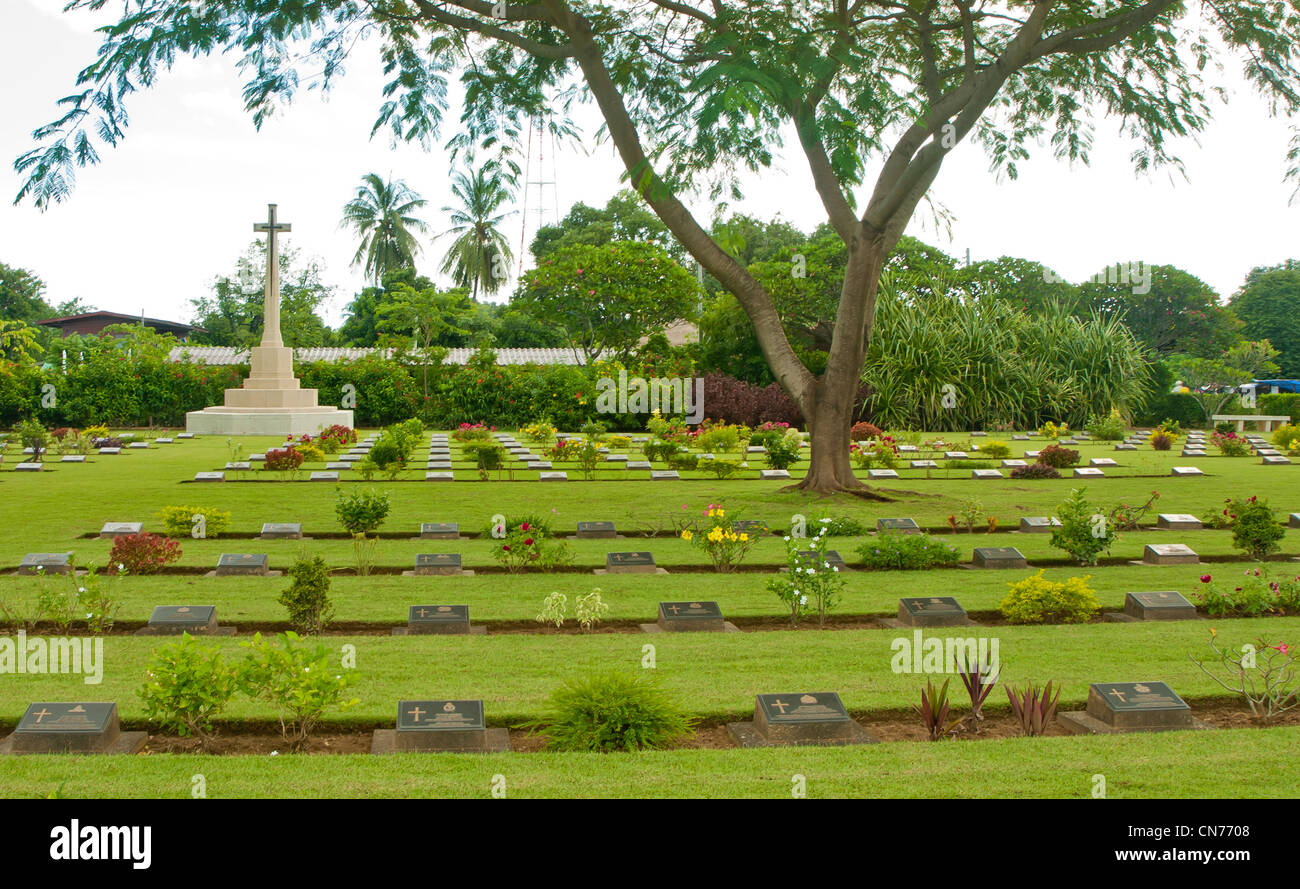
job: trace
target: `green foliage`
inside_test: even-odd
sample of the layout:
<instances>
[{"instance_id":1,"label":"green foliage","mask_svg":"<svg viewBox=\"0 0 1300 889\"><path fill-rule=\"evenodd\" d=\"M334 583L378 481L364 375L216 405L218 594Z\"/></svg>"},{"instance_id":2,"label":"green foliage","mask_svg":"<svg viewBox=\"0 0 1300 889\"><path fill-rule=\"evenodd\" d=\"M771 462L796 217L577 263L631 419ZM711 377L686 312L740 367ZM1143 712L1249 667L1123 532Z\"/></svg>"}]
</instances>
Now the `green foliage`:
<instances>
[{"instance_id":1,"label":"green foliage","mask_svg":"<svg viewBox=\"0 0 1300 889\"><path fill-rule=\"evenodd\" d=\"M737 475L740 469L739 462L735 460L714 458L714 460L699 460L696 467L720 480L731 478Z\"/></svg>"},{"instance_id":2,"label":"green foliage","mask_svg":"<svg viewBox=\"0 0 1300 889\"><path fill-rule=\"evenodd\" d=\"M1119 441L1124 438L1126 431L1126 425L1118 410L1112 410L1108 417L1095 416L1089 420L1085 428L1093 438L1103 441Z\"/></svg>"},{"instance_id":3,"label":"green foliage","mask_svg":"<svg viewBox=\"0 0 1300 889\"><path fill-rule=\"evenodd\" d=\"M415 232L427 232L427 225L414 214L428 204L402 180L385 182L376 172L361 177L363 183L343 209L343 225L352 228L361 242L352 260L352 266L362 265L366 274L377 286L389 271L404 267L413 267L420 248Z\"/></svg>"},{"instance_id":4,"label":"green foliage","mask_svg":"<svg viewBox=\"0 0 1300 889\"><path fill-rule=\"evenodd\" d=\"M1281 450L1296 450L1300 448L1294 447L1295 443L1300 442L1300 426L1288 423L1281 426L1274 431L1271 437L1273 446Z\"/></svg>"},{"instance_id":5,"label":"green foliage","mask_svg":"<svg viewBox=\"0 0 1300 889\"><path fill-rule=\"evenodd\" d=\"M359 701L345 698L348 689L356 679L350 672L336 673L332 648L319 643L309 649L295 632L285 632L277 636L277 642L263 639L260 632L252 640L239 643L248 652L238 671L238 687L251 698L265 702L274 709L280 724L282 737L294 751L305 745L312 730L331 708L346 709Z\"/></svg>"},{"instance_id":6,"label":"green foliage","mask_svg":"<svg viewBox=\"0 0 1300 889\"><path fill-rule=\"evenodd\" d=\"M1089 576L1072 577L1062 583L1045 579L1042 568L1034 576L1009 584L1009 591L998 607L1004 618L1014 624L1057 623L1086 623L1101 607L1094 592L1088 585Z\"/></svg>"},{"instance_id":7,"label":"green foliage","mask_svg":"<svg viewBox=\"0 0 1300 889\"><path fill-rule=\"evenodd\" d=\"M535 732L545 731L548 749L559 751L588 751L605 753L667 747L691 734L692 720L681 713L679 707L660 687L656 677L612 671L567 682L551 694L549 711L545 716L524 726Z\"/></svg>"},{"instance_id":8,"label":"green foliage","mask_svg":"<svg viewBox=\"0 0 1300 889\"><path fill-rule=\"evenodd\" d=\"M978 453L983 457L1000 460L1010 457L1011 451L1009 444L999 441L988 441L979 445Z\"/></svg>"},{"instance_id":9,"label":"green foliage","mask_svg":"<svg viewBox=\"0 0 1300 889\"><path fill-rule=\"evenodd\" d=\"M287 571L293 580L289 588L281 592L276 601L287 609L290 623L296 630L308 634L320 634L333 618L334 610L329 598L330 580L329 564L320 556L310 556L304 553L299 556Z\"/></svg>"},{"instance_id":10,"label":"green foliage","mask_svg":"<svg viewBox=\"0 0 1300 889\"><path fill-rule=\"evenodd\" d=\"M1279 372L1288 378L1300 378L1300 334L1296 329L1295 320L1300 314L1300 265L1294 260L1289 260L1279 266L1268 268L1263 267L1252 269L1242 287L1232 298L1230 306L1244 324L1243 334L1249 339L1256 340L1266 339L1281 352L1278 358Z\"/></svg>"},{"instance_id":11,"label":"green foliage","mask_svg":"<svg viewBox=\"0 0 1300 889\"><path fill-rule=\"evenodd\" d=\"M1202 575L1200 579L1202 586L1195 595L1208 615L1212 617L1257 617L1273 613L1292 615L1300 614L1300 578L1294 576L1275 578L1258 568L1244 570L1242 577L1217 582L1211 574Z\"/></svg>"},{"instance_id":12,"label":"green foliage","mask_svg":"<svg viewBox=\"0 0 1300 889\"><path fill-rule=\"evenodd\" d=\"M219 648L202 645L186 632L179 641L153 649L147 665L144 684L137 692L143 703L146 717L166 731L172 731L182 737L197 737L202 747L206 747L214 735L213 721L223 713L238 690L238 669L225 662Z\"/></svg>"},{"instance_id":13,"label":"green foliage","mask_svg":"<svg viewBox=\"0 0 1300 889\"><path fill-rule=\"evenodd\" d=\"M1082 566L1096 565L1100 553L1108 551L1119 538L1115 524L1110 517L1102 513L1087 500L1083 489L1072 489L1069 497L1056 509L1062 525L1052 528L1051 545L1066 552Z\"/></svg>"},{"instance_id":14,"label":"green foliage","mask_svg":"<svg viewBox=\"0 0 1300 889\"><path fill-rule=\"evenodd\" d=\"M376 531L388 516L391 507L389 495L385 492L374 489L359 489L346 494L341 491L337 494L335 511L340 523L349 533L366 535Z\"/></svg>"},{"instance_id":15,"label":"green foliage","mask_svg":"<svg viewBox=\"0 0 1300 889\"><path fill-rule=\"evenodd\" d=\"M501 470L507 459L507 453L505 447L494 441L468 441L462 445L464 455L475 463L480 478L486 480L489 472Z\"/></svg>"},{"instance_id":16,"label":"green foliage","mask_svg":"<svg viewBox=\"0 0 1300 889\"><path fill-rule=\"evenodd\" d=\"M945 567L954 567L960 562L960 554L955 548L935 537L925 534L909 534L891 530L881 530L874 539L864 540L855 550L862 560L865 567L878 570L916 570Z\"/></svg>"},{"instance_id":17,"label":"green foliage","mask_svg":"<svg viewBox=\"0 0 1300 889\"><path fill-rule=\"evenodd\" d=\"M766 447L765 462L771 469L788 469L800 459L802 438L798 432L791 430L780 438L770 442Z\"/></svg>"},{"instance_id":18,"label":"green foliage","mask_svg":"<svg viewBox=\"0 0 1300 889\"><path fill-rule=\"evenodd\" d=\"M1280 549L1280 541L1286 534L1286 527L1275 518L1266 501L1253 495L1249 498L1227 501L1234 546L1242 550L1253 560L1261 560Z\"/></svg>"},{"instance_id":19,"label":"green foliage","mask_svg":"<svg viewBox=\"0 0 1300 889\"><path fill-rule=\"evenodd\" d=\"M544 599L541 611L536 618L538 623L551 623L557 628L562 627L567 615L567 595L554 590Z\"/></svg>"},{"instance_id":20,"label":"green foliage","mask_svg":"<svg viewBox=\"0 0 1300 889\"><path fill-rule=\"evenodd\" d=\"M584 632L589 631L602 620L609 610L609 605L603 601L601 588L595 588L590 592L578 597L575 603L575 616L579 625Z\"/></svg>"},{"instance_id":21,"label":"green foliage","mask_svg":"<svg viewBox=\"0 0 1300 889\"><path fill-rule=\"evenodd\" d=\"M265 282L267 259L265 239L259 238L237 259L234 273L215 278L210 294L190 301L200 330L193 331L192 342L197 344L244 347L257 345L263 335ZM318 260L299 261L300 252L281 240L278 253L280 288L280 326L285 345L292 348L329 345L331 333L317 311L332 298L334 288L324 282L324 268Z\"/></svg>"},{"instance_id":22,"label":"green foliage","mask_svg":"<svg viewBox=\"0 0 1300 889\"><path fill-rule=\"evenodd\" d=\"M829 548L826 539L830 534L824 524L815 536L806 540L784 537L787 549L785 573L770 579L766 587L790 609L792 625L796 625L806 613L816 613L820 627L824 626L827 615L841 600L845 583L837 568L821 555Z\"/></svg>"},{"instance_id":23,"label":"green foliage","mask_svg":"<svg viewBox=\"0 0 1300 889\"><path fill-rule=\"evenodd\" d=\"M597 467L602 463L604 458L598 449L594 439L588 436L581 443L572 458L577 462L579 469L585 478L589 480L594 478Z\"/></svg>"}]
</instances>

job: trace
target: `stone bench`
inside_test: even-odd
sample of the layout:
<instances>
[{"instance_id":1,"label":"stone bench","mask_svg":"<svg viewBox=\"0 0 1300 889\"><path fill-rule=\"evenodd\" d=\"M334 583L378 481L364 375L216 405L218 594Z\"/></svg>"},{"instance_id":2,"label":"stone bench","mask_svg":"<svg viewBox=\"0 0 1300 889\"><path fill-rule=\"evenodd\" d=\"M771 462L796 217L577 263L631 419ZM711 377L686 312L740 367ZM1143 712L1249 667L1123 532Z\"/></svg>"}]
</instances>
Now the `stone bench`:
<instances>
[{"instance_id":1,"label":"stone bench","mask_svg":"<svg viewBox=\"0 0 1300 889\"><path fill-rule=\"evenodd\" d=\"M1246 422L1262 423L1264 426L1263 431L1267 433L1274 431L1274 429L1290 422L1290 417L1283 415L1213 415L1211 419L1215 422L1235 422L1237 432L1243 432Z\"/></svg>"}]
</instances>

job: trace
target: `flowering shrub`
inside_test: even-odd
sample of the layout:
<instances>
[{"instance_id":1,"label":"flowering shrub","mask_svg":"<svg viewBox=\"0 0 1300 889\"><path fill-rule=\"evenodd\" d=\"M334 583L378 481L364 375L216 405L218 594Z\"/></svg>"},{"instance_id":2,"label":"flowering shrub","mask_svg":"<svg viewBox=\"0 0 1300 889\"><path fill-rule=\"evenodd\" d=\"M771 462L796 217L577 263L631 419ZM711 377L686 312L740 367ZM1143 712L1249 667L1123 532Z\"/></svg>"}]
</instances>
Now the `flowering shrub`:
<instances>
[{"instance_id":1,"label":"flowering shrub","mask_svg":"<svg viewBox=\"0 0 1300 889\"><path fill-rule=\"evenodd\" d=\"M747 532L735 532L732 527L733 520L726 519L726 511L721 504L710 503L703 511L704 523L697 523L697 528L681 531L681 537L704 551L718 572L729 572L741 562L755 542Z\"/></svg>"},{"instance_id":2,"label":"flowering shrub","mask_svg":"<svg viewBox=\"0 0 1300 889\"><path fill-rule=\"evenodd\" d=\"M899 453L897 444L894 438L886 434L882 434L878 437L865 442L865 447L854 440L850 446L850 457L858 468L866 470L878 466L885 468L892 468L896 466Z\"/></svg>"},{"instance_id":3,"label":"flowering shrub","mask_svg":"<svg viewBox=\"0 0 1300 889\"><path fill-rule=\"evenodd\" d=\"M1011 623L1022 624L1051 622L1070 623L1086 622L1101 606L1087 582L1091 576L1072 577L1063 583L1044 579L1044 570L1040 569L1034 576L1009 584L1009 592L999 605L1000 612Z\"/></svg>"},{"instance_id":4,"label":"flowering shrub","mask_svg":"<svg viewBox=\"0 0 1300 889\"><path fill-rule=\"evenodd\" d=\"M705 452L720 452L729 453L739 449L741 442L741 427L732 424L718 423L706 420L700 426L695 445Z\"/></svg>"},{"instance_id":5,"label":"flowering shrub","mask_svg":"<svg viewBox=\"0 0 1300 889\"><path fill-rule=\"evenodd\" d=\"M1052 529L1051 545L1065 551L1080 564L1087 566L1096 565L1099 555L1110 548L1118 539L1116 522L1106 515L1099 512L1086 498L1082 489L1072 489L1070 496L1057 509L1062 524Z\"/></svg>"},{"instance_id":6,"label":"flowering shrub","mask_svg":"<svg viewBox=\"0 0 1300 889\"><path fill-rule=\"evenodd\" d=\"M1046 438L1054 440L1059 438L1068 436L1070 430L1068 424L1063 423L1058 425L1051 421L1048 421L1038 428L1037 433Z\"/></svg>"},{"instance_id":7,"label":"flowering shrub","mask_svg":"<svg viewBox=\"0 0 1300 889\"><path fill-rule=\"evenodd\" d=\"M295 632L279 633L279 644L264 640L260 633L255 634L253 640L239 643L249 651L238 672L238 687L250 697L270 704L276 712L284 739L294 751L303 745L314 727L331 707L348 708L358 703L358 698L345 699L344 694L356 679L353 671L335 672L333 650L320 643L309 649Z\"/></svg>"},{"instance_id":8,"label":"flowering shrub","mask_svg":"<svg viewBox=\"0 0 1300 889\"><path fill-rule=\"evenodd\" d=\"M523 427L522 432L528 440L536 442L545 442L553 438L558 430L548 419L540 419Z\"/></svg>"},{"instance_id":9,"label":"flowering shrub","mask_svg":"<svg viewBox=\"0 0 1300 889\"><path fill-rule=\"evenodd\" d=\"M777 469L787 469L799 460L802 438L797 432L789 431L786 435L769 442L766 448L765 461L770 468Z\"/></svg>"},{"instance_id":10,"label":"flowering shrub","mask_svg":"<svg viewBox=\"0 0 1300 889\"><path fill-rule=\"evenodd\" d=\"M952 567L958 564L961 556L955 548L932 536L925 534L907 534L897 531L883 530L873 539L868 539L858 546L856 551L867 568L881 570L915 570L939 567Z\"/></svg>"},{"instance_id":11,"label":"flowering shrub","mask_svg":"<svg viewBox=\"0 0 1300 889\"><path fill-rule=\"evenodd\" d=\"M237 668L224 662L220 648L203 645L185 633L180 641L161 646L151 654L146 669L144 685L137 692L144 705L146 717L166 731L173 731L181 737L197 736L201 748L206 748L214 734L213 722L225 709L237 691Z\"/></svg>"},{"instance_id":12,"label":"flowering shrub","mask_svg":"<svg viewBox=\"0 0 1300 889\"><path fill-rule=\"evenodd\" d=\"M827 550L827 530L824 525L815 537L804 541L786 536L787 554L786 572L768 581L767 588L790 608L792 624L797 625L800 618L808 611L813 611L818 615L819 625L824 626L827 613L838 603L845 584L839 573L839 569L821 555Z\"/></svg>"},{"instance_id":13,"label":"flowering shrub","mask_svg":"<svg viewBox=\"0 0 1300 889\"><path fill-rule=\"evenodd\" d=\"M676 416L663 417L657 409L651 415L646 424L646 429L653 435L666 442L680 442L686 440L690 432L687 427L684 418Z\"/></svg>"},{"instance_id":14,"label":"flowering shrub","mask_svg":"<svg viewBox=\"0 0 1300 889\"><path fill-rule=\"evenodd\" d=\"M577 460L577 455L581 447L580 443L572 439L557 440L557 442L546 450L546 454L552 461L559 462L571 462Z\"/></svg>"},{"instance_id":15,"label":"flowering shrub","mask_svg":"<svg viewBox=\"0 0 1300 889\"><path fill-rule=\"evenodd\" d=\"M1216 431L1209 436L1212 444L1224 456L1233 457L1248 456L1250 452L1250 444L1246 438L1230 431L1226 432Z\"/></svg>"},{"instance_id":16,"label":"flowering shrub","mask_svg":"<svg viewBox=\"0 0 1300 889\"><path fill-rule=\"evenodd\" d=\"M1256 617L1271 613L1294 615L1300 614L1300 576L1274 579L1260 569L1245 569L1242 579L1235 584L1215 582L1212 575L1206 573L1200 577L1202 588L1195 595L1208 615L1215 617Z\"/></svg>"},{"instance_id":17,"label":"flowering shrub","mask_svg":"<svg viewBox=\"0 0 1300 889\"><path fill-rule=\"evenodd\" d=\"M317 441L324 452L328 454L335 454L345 446L353 444L358 440L356 430L342 425L336 424L322 430L317 437Z\"/></svg>"},{"instance_id":18,"label":"flowering shrub","mask_svg":"<svg viewBox=\"0 0 1300 889\"><path fill-rule=\"evenodd\" d=\"M858 422L851 427L850 434L850 440L855 442L860 441L864 441L880 437L883 431L869 422Z\"/></svg>"},{"instance_id":19,"label":"flowering shrub","mask_svg":"<svg viewBox=\"0 0 1300 889\"><path fill-rule=\"evenodd\" d=\"M573 556L566 542L547 540L543 529L528 521L523 521L512 527L506 526L504 537L496 539L492 551L493 557L510 573L518 573L530 567L545 571L570 562Z\"/></svg>"},{"instance_id":20,"label":"flowering shrub","mask_svg":"<svg viewBox=\"0 0 1300 889\"><path fill-rule=\"evenodd\" d=\"M1300 449L1300 426L1288 423L1281 426L1272 433L1271 440L1275 448L1294 452ZM57 436L58 429L53 434Z\"/></svg>"},{"instance_id":21,"label":"flowering shrub","mask_svg":"<svg viewBox=\"0 0 1300 889\"><path fill-rule=\"evenodd\" d=\"M495 427L490 428L482 423L461 423L451 434L454 439L460 442L477 441L489 441Z\"/></svg>"},{"instance_id":22,"label":"flowering shrub","mask_svg":"<svg viewBox=\"0 0 1300 889\"><path fill-rule=\"evenodd\" d=\"M1010 473L1010 477L1014 479L1061 479L1060 471L1054 467L1040 463L1034 463L1021 467L1014 467Z\"/></svg>"},{"instance_id":23,"label":"flowering shrub","mask_svg":"<svg viewBox=\"0 0 1300 889\"><path fill-rule=\"evenodd\" d=\"M1041 450L1037 459L1038 463L1060 469L1070 467L1078 463L1080 458L1079 451L1053 444L1047 446Z\"/></svg>"},{"instance_id":24,"label":"flowering shrub","mask_svg":"<svg viewBox=\"0 0 1300 889\"><path fill-rule=\"evenodd\" d=\"M1255 495L1245 500L1226 500L1225 514L1229 516L1234 545L1258 562L1280 548L1280 540L1285 536L1286 530L1284 525L1275 519L1266 501L1259 500Z\"/></svg>"},{"instance_id":25,"label":"flowering shrub","mask_svg":"<svg viewBox=\"0 0 1300 889\"><path fill-rule=\"evenodd\" d=\"M1175 436L1171 433L1162 430L1158 430L1151 435L1150 442L1153 449L1159 451L1166 451L1170 450L1175 440Z\"/></svg>"},{"instance_id":26,"label":"flowering shrub","mask_svg":"<svg viewBox=\"0 0 1300 889\"><path fill-rule=\"evenodd\" d=\"M1217 631L1211 627L1209 643L1228 678L1224 679L1193 657L1193 662L1220 686L1245 698L1255 718L1268 722L1283 713L1300 705L1300 670L1296 670L1297 648L1285 642L1270 644L1265 638L1257 638L1255 645L1244 645L1234 650L1233 645L1221 650L1217 643Z\"/></svg>"},{"instance_id":27,"label":"flowering shrub","mask_svg":"<svg viewBox=\"0 0 1300 889\"><path fill-rule=\"evenodd\" d=\"M304 461L304 455L294 447L281 448L266 451L265 469L269 471L298 472Z\"/></svg>"},{"instance_id":28,"label":"flowering shrub","mask_svg":"<svg viewBox=\"0 0 1300 889\"><path fill-rule=\"evenodd\" d=\"M137 534L119 536L115 538L110 554L110 564L116 566L119 573L123 571L132 574L156 574L166 565L176 561L182 556L182 550L178 542L163 536L142 532Z\"/></svg>"}]
</instances>

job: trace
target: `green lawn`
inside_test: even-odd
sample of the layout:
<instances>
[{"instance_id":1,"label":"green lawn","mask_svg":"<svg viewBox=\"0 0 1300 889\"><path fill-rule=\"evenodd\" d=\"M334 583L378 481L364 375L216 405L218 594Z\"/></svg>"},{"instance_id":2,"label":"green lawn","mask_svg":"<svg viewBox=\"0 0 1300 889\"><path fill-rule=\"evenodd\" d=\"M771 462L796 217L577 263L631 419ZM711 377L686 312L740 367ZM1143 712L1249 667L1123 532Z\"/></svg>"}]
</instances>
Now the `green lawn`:
<instances>
[{"instance_id":1,"label":"green lawn","mask_svg":"<svg viewBox=\"0 0 1300 889\"><path fill-rule=\"evenodd\" d=\"M1264 494L1279 512L1300 511L1300 484L1294 467L1261 467L1257 458L1181 458L1174 452L1115 452L1108 443L1082 443L1082 457L1112 456L1123 464L1102 480L972 481L959 471L902 471L905 478L878 484L895 502L810 497L755 478L719 482L691 472L680 482L649 482L643 473L603 469L600 480L542 484L525 471L484 482L458 461L455 483L425 483L422 468L404 480L372 482L393 496L377 561L389 571L411 567L418 552L459 552L476 577L351 576L352 546L346 539L250 540L264 522L302 521L306 536L336 534L335 485L287 480L259 470L219 485L190 482L196 472L220 469L232 455L225 439L200 439L19 474L10 448L0 469L0 600L32 597L40 581L9 574L26 552L73 551L81 564L104 564L111 542L92 538L105 521L139 521L159 532L158 510L167 505L205 505L232 512L234 538L183 540L182 573L120 580L121 621L141 623L158 604L216 604L222 624L283 625L284 610L275 600L287 578L204 578L222 552L265 552L280 570L301 551L322 554L337 571L332 591L338 621L403 625L409 604L468 603L474 623L531 622L552 590L574 596L600 586L614 621L652 621L659 600L714 599L730 618L781 617L782 605L764 586L785 557L780 537L761 538L745 562L752 571L715 575L699 550L670 535L684 518L717 501L735 518L758 518L783 531L796 518L853 517L873 528L878 517L907 516L939 529L973 497L997 521L998 533L942 533L967 562L974 546L1016 546L1034 567L1020 571L848 572L838 615L892 616L900 596L953 595L976 617L989 619L1011 583L1043 566L1051 579L1086 573L1106 610L1119 610L1128 591L1173 589L1192 597L1202 575L1246 570L1225 530L1127 532L1101 567L1072 568L1044 535L1013 532L1021 515L1047 515L1078 485L1101 507L1140 503L1159 490L1155 512L1207 513L1231 497ZM207 776L210 796L482 796L499 772L516 796L785 796L793 773L808 776L810 796L1084 796L1094 773L1107 774L1111 796L1272 796L1293 794L1300 770L1293 762L1294 728L1125 737L1006 740L934 745L898 741L860 749L690 750L608 757L591 755L194 757L171 754L129 758L25 757L5 760L0 795L37 797L64 783L68 796L185 796L196 771ZM757 630L740 635L695 635L491 633L472 637L327 636L329 647L356 646L358 707L333 715L325 728L354 729L391 726L399 698L483 698L489 723L506 726L543 714L547 695L563 680L603 667L639 670L646 644L654 644L658 675L692 714L711 719L748 718L758 691L836 690L853 712L906 712L926 677L891 671L892 642L912 635L885 629ZM1006 681L1063 682L1062 706L1082 707L1090 681L1165 680L1194 705L1225 695L1187 657L1205 652L1210 626L1232 643L1300 637L1300 617L1174 623L974 628L933 634L997 638ZM420 522L453 521L475 535L498 513L547 515L563 535L582 520L615 520L625 540L572 542L573 568L548 575L498 573L485 537L452 542L414 540ZM31 700L116 700L126 726L144 727L137 690L150 652L166 639L115 635L106 639L103 684L87 686L81 676L5 675L0 687L0 725L11 728ZM593 575L608 551L649 549L668 575ZM1156 567L1127 564L1154 542L1185 542L1208 561L1200 566ZM240 700L225 719L265 725L269 712ZM832 540L851 567L866 538ZM1300 535L1285 537L1275 572L1300 551ZM245 454L265 451L279 442L252 438L238 441ZM1203 478L1170 478L1172 465L1200 465ZM240 638L211 641L237 656ZM989 707L1005 710L1006 696L998 689ZM1013 443L1037 450L1044 440Z\"/></svg>"}]
</instances>

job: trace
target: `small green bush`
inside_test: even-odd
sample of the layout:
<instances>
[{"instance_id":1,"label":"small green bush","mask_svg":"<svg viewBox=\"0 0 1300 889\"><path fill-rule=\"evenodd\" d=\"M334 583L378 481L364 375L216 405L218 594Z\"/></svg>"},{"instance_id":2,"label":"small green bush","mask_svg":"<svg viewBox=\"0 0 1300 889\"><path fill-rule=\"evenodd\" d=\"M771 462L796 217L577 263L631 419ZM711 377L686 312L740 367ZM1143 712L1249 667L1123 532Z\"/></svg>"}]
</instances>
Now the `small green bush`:
<instances>
[{"instance_id":1,"label":"small green bush","mask_svg":"<svg viewBox=\"0 0 1300 889\"><path fill-rule=\"evenodd\" d=\"M157 513L168 536L177 537L191 536L195 526L193 517L201 514L204 518L204 537L211 539L217 538L221 533L229 528L231 520L231 513L211 507L201 506L167 506Z\"/></svg>"},{"instance_id":2,"label":"small green bush","mask_svg":"<svg viewBox=\"0 0 1300 889\"><path fill-rule=\"evenodd\" d=\"M1124 438L1126 431L1126 425L1118 410L1112 410L1108 417L1094 417L1085 426L1086 430L1093 438L1104 441L1119 441Z\"/></svg>"},{"instance_id":3,"label":"small green bush","mask_svg":"<svg viewBox=\"0 0 1300 889\"><path fill-rule=\"evenodd\" d=\"M353 534L369 534L378 529L387 517L391 508L388 494L374 489L355 490L347 495L339 493L336 502L336 514L343 528Z\"/></svg>"},{"instance_id":4,"label":"small green bush","mask_svg":"<svg viewBox=\"0 0 1300 889\"><path fill-rule=\"evenodd\" d=\"M688 471L695 470L698 466L700 462L698 454L683 452L679 452L669 456L667 463L670 468L680 471Z\"/></svg>"},{"instance_id":5,"label":"small green bush","mask_svg":"<svg viewBox=\"0 0 1300 889\"><path fill-rule=\"evenodd\" d=\"M1254 495L1245 500L1229 501L1228 506L1234 546L1242 550L1254 560L1261 560L1280 548L1280 541L1286 534L1285 526L1275 519L1266 501L1260 500Z\"/></svg>"},{"instance_id":6,"label":"small green bush","mask_svg":"<svg viewBox=\"0 0 1300 889\"><path fill-rule=\"evenodd\" d=\"M565 683L551 694L549 712L544 716L523 726L535 733L545 731L549 750L612 752L663 748L690 734L693 721L681 713L675 702L661 690L655 678L612 671Z\"/></svg>"},{"instance_id":7,"label":"small green bush","mask_svg":"<svg viewBox=\"0 0 1300 889\"><path fill-rule=\"evenodd\" d=\"M983 457L1000 460L1010 457L1011 449L1007 443L998 441L988 441L979 446L978 453Z\"/></svg>"},{"instance_id":8,"label":"small green bush","mask_svg":"<svg viewBox=\"0 0 1300 889\"><path fill-rule=\"evenodd\" d=\"M926 534L908 534L891 530L883 530L873 539L866 540L855 549L867 568L882 570L915 570L942 567L953 567L959 563L960 555L956 549L941 540Z\"/></svg>"},{"instance_id":9,"label":"small green bush","mask_svg":"<svg viewBox=\"0 0 1300 889\"><path fill-rule=\"evenodd\" d=\"M1025 624L1053 622L1066 623L1087 622L1101 607L1094 592L1087 583L1091 576L1072 577L1063 583L1048 580L1043 577L1045 571L1041 568L1034 576L1009 584L1009 592L999 605L1000 612L1010 623Z\"/></svg>"},{"instance_id":10,"label":"small green bush","mask_svg":"<svg viewBox=\"0 0 1300 889\"><path fill-rule=\"evenodd\" d=\"M802 439L797 432L789 432L780 438L770 442L766 447L765 461L770 469L787 469L799 460Z\"/></svg>"},{"instance_id":11,"label":"small green bush","mask_svg":"<svg viewBox=\"0 0 1300 889\"><path fill-rule=\"evenodd\" d=\"M302 554L287 571L292 578L292 585L280 594L276 601L288 610L290 623L295 629L308 634L320 634L333 618L334 610L329 598L330 580L330 569L324 558Z\"/></svg>"},{"instance_id":12,"label":"small green bush","mask_svg":"<svg viewBox=\"0 0 1300 889\"><path fill-rule=\"evenodd\" d=\"M213 736L213 722L225 710L238 688L236 667L224 663L220 649L201 645L187 633L178 641L153 650L147 663L145 684L136 692L143 702L146 717L166 731L172 731L182 737L196 736L205 749Z\"/></svg>"},{"instance_id":13,"label":"small green bush","mask_svg":"<svg viewBox=\"0 0 1300 889\"><path fill-rule=\"evenodd\" d=\"M294 751L307 741L311 731L331 708L345 709L358 703L357 699L345 699L345 693L356 679L351 672L336 672L333 650L321 643L309 649L295 632L286 632L278 635L278 644L265 639L257 632L252 641L239 643L249 651L238 672L239 688L251 698L270 704L277 714L283 738Z\"/></svg>"},{"instance_id":14,"label":"small green bush","mask_svg":"<svg viewBox=\"0 0 1300 889\"><path fill-rule=\"evenodd\" d=\"M1099 555L1108 550L1119 538L1114 522L1088 502L1082 489L1072 489L1070 497L1058 507L1057 513L1062 524L1052 529L1051 545L1065 551L1080 564L1087 566L1096 565Z\"/></svg>"}]
</instances>

